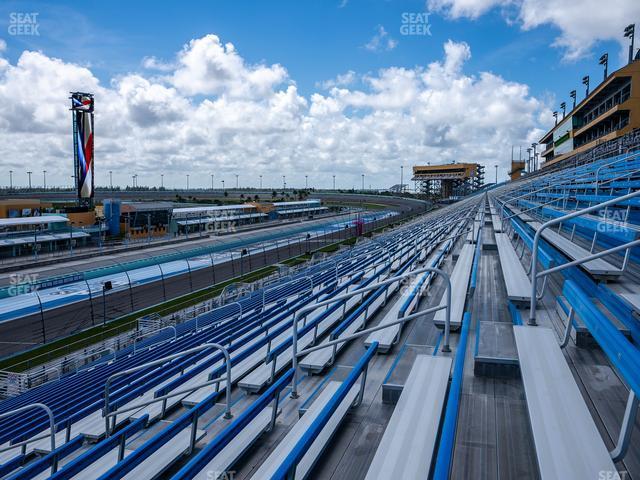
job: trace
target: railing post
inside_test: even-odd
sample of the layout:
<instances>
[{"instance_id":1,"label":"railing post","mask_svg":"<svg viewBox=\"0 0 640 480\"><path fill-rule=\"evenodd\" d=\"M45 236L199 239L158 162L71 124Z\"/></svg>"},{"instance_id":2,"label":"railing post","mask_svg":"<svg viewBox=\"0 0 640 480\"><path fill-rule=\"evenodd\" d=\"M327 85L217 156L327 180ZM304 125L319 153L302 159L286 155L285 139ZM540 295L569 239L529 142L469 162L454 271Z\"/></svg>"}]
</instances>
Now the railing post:
<instances>
[{"instance_id":1,"label":"railing post","mask_svg":"<svg viewBox=\"0 0 640 480\"><path fill-rule=\"evenodd\" d=\"M133 373L146 368L162 364L172 360L178 358L210 348L214 348L220 350L225 357L226 369L226 405L224 418L231 418L231 364L229 352L226 348L217 343L206 343L199 346L158 359L123 371L117 372L108 377L105 383L104 399L105 403L104 408L103 415L105 419L105 433L108 438L112 430L109 424L111 416L114 419L113 428L115 428L115 419L118 411L111 413L110 399L109 397L110 387L113 380L119 377Z\"/></svg>"},{"instance_id":2,"label":"railing post","mask_svg":"<svg viewBox=\"0 0 640 480\"><path fill-rule=\"evenodd\" d=\"M431 267L424 267L419 269L389 278L368 286L360 288L314 304L306 306L296 312L294 316L292 327L292 363L293 373L291 394L291 398L298 398L297 385L298 355L298 326L299 320L309 312L323 306L332 304L352 297L396 282L406 277L428 272L432 272L444 277L447 285L447 304L444 308L446 309L445 329L443 351L450 351L449 342L451 305L451 283L449 275L439 268ZM362 331L347 338L356 338L366 333L383 329L398 323L403 323L418 316L418 314L412 314L394 323L381 325ZM322 348L334 345L337 341L333 341L319 347Z\"/></svg>"}]
</instances>

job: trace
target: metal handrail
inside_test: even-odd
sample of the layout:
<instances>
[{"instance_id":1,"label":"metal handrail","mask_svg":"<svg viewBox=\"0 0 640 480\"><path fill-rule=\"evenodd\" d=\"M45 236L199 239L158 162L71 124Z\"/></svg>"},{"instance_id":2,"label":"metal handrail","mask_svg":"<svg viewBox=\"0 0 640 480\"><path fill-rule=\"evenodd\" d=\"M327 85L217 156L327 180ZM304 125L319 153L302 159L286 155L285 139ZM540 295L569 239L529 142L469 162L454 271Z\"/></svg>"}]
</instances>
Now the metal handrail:
<instances>
[{"instance_id":1,"label":"metal handrail","mask_svg":"<svg viewBox=\"0 0 640 480\"><path fill-rule=\"evenodd\" d=\"M33 438L4 447L0 448L0 452L11 450L20 446L25 446L29 443L48 437L50 437L50 444L51 452L54 452L56 448L55 435L56 435L54 417L52 410L44 404L40 403L34 403L0 414L0 419L32 409L37 408L44 410L49 419L49 434ZM53 461L51 467L51 474L56 473L57 467L57 462Z\"/></svg>"},{"instance_id":2,"label":"metal handrail","mask_svg":"<svg viewBox=\"0 0 640 480\"><path fill-rule=\"evenodd\" d=\"M150 367L166 363L171 360L204 350L210 348L214 348L219 350L224 354L226 365L226 395L225 418L231 418L231 363L229 353L227 349L218 343L206 343L196 347L161 358L123 371L117 372L108 377L105 386L105 404L103 412L103 416L105 419L105 431L107 438L110 434L109 418L113 416L115 421L115 416L118 412L117 411L111 412L109 401L110 386L114 379ZM160 397L155 399L151 403L162 400L164 400Z\"/></svg>"},{"instance_id":3,"label":"metal handrail","mask_svg":"<svg viewBox=\"0 0 640 480\"><path fill-rule=\"evenodd\" d=\"M530 272L531 270L531 282L532 288L531 293L529 325L536 325L537 282L538 278L563 270L567 268L585 263L619 251L629 249L640 244L640 240L635 240L601 252L539 272L537 272L537 263L539 243L543 231L550 227L566 221L617 203L640 196L640 190L632 193L615 198L568 214L548 221L540 226L536 232L533 241Z\"/></svg>"},{"instance_id":4,"label":"metal handrail","mask_svg":"<svg viewBox=\"0 0 640 480\"><path fill-rule=\"evenodd\" d=\"M449 275L440 269L432 267L422 267L422 268L401 274L338 296L310 305L308 305L297 311L294 317L292 328L292 335L293 339L292 346L292 359L294 372L293 377L291 394L292 398L297 398L297 381L298 357L305 354L359 337L367 333L387 328L396 324L403 323L419 316L439 310L446 309L446 314L444 334L444 342L442 350L446 352L450 351L449 343L451 300L451 283ZM298 323L301 318L308 313L322 306L329 305L352 297L359 294L377 289L382 286L389 285L410 276L425 272L432 272L444 277L447 285L446 292L446 296L447 300L446 305L436 307L410 315L396 321L361 331L349 337L345 337L325 343L322 345L298 352L297 350L298 334Z\"/></svg>"},{"instance_id":5,"label":"metal handrail","mask_svg":"<svg viewBox=\"0 0 640 480\"><path fill-rule=\"evenodd\" d=\"M541 204L537 204L534 206L520 211L519 213L510 215L501 219L501 224L504 226L505 221L515 217L518 217L523 213L529 212L545 206L550 205L557 202L563 198L556 198ZM501 214L504 209L505 208L501 208Z\"/></svg>"}]
</instances>

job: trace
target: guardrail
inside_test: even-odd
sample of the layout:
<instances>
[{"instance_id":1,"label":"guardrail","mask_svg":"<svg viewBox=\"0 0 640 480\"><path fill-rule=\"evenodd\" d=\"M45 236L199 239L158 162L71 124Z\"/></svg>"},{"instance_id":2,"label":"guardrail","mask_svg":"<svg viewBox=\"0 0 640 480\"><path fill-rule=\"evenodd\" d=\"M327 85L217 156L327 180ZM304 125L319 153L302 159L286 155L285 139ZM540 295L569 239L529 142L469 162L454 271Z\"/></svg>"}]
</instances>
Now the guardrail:
<instances>
[{"instance_id":1,"label":"guardrail","mask_svg":"<svg viewBox=\"0 0 640 480\"><path fill-rule=\"evenodd\" d=\"M531 295L529 325L536 325L536 306L538 298L537 291L537 283L538 279L574 266L580 265L587 262L615 253L619 251L626 250L625 259L623 265L623 271L628 259L630 249L636 246L640 245L640 239L625 243L615 247L554 267L538 272L537 269L539 243L543 231L548 228L566 221L603 208L616 203L640 196L640 190L632 193L615 198L568 214L548 221L539 227L534 237L533 243L530 269L531 273Z\"/></svg>"},{"instance_id":2,"label":"guardrail","mask_svg":"<svg viewBox=\"0 0 640 480\"><path fill-rule=\"evenodd\" d=\"M125 370L115 373L108 377L105 384L104 404L103 416L105 420L105 431L107 438L115 427L117 414L132 410L141 408L148 405L159 402L180 394L194 391L206 385L216 383L221 379L206 382L189 389L176 392L145 402L120 410L111 411L110 402L110 386L114 379L126 375L133 373L146 368L163 364L172 360L178 358L210 348L217 349L221 351L225 357L226 369L226 395L225 418L231 418L231 363L229 354L227 349L218 343L206 343L196 347L180 352ZM110 426L110 418L113 417L113 427Z\"/></svg>"},{"instance_id":3,"label":"guardrail","mask_svg":"<svg viewBox=\"0 0 640 480\"><path fill-rule=\"evenodd\" d=\"M450 351L449 343L451 300L451 284L449 275L440 269L431 267L424 267L376 283L302 308L295 313L292 329L293 345L292 359L294 371L291 394L292 398L298 398L297 384L298 357L305 355L314 351L342 343L397 324L402 324L419 317L446 308L443 351ZM362 293L374 290L384 286L389 285L409 276L413 276L425 272L433 272L444 277L446 284L446 290L445 294L447 299L446 305L433 307L407 316L400 319L361 331L349 336L327 342L319 346L309 348L300 352L297 351L298 335L298 322L308 313L320 307L353 297Z\"/></svg>"},{"instance_id":4,"label":"guardrail","mask_svg":"<svg viewBox=\"0 0 640 480\"><path fill-rule=\"evenodd\" d=\"M28 444L45 438L50 437L50 448L52 453L56 448L55 433L55 424L53 412L49 407L41 403L33 403L28 405L0 414L0 419L8 417L33 409L40 409L44 410L48 417L49 421L49 434L46 434L39 436L4 447L0 447L0 452L11 450L17 447L23 446L24 448ZM57 468L57 461L54 461L51 466L51 474L55 473Z\"/></svg>"}]
</instances>

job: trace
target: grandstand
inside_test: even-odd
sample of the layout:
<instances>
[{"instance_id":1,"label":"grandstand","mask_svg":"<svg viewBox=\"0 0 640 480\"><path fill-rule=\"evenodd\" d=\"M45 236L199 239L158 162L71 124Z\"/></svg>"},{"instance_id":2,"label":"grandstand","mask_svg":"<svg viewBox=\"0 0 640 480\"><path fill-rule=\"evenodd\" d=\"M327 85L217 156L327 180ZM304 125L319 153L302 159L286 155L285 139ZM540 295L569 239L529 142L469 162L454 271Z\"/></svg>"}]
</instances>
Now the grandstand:
<instances>
[{"instance_id":1,"label":"grandstand","mask_svg":"<svg viewBox=\"0 0 640 480\"><path fill-rule=\"evenodd\" d=\"M640 391L640 268L640 153L627 153L493 187L339 251L234 298L138 345L110 352L84 368L8 398L0 403L0 476L13 479L228 478L280 479L291 478L369 479L422 478L640 479L637 408Z\"/></svg>"}]
</instances>

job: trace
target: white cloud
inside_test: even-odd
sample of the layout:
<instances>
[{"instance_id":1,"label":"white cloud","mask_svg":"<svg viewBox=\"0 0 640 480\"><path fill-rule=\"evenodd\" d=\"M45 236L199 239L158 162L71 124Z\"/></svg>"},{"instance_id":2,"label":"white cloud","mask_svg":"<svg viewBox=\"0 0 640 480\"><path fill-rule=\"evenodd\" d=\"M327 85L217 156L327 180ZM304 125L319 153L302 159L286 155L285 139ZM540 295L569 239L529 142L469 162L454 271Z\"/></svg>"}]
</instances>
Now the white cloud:
<instances>
[{"instance_id":1,"label":"white cloud","mask_svg":"<svg viewBox=\"0 0 640 480\"><path fill-rule=\"evenodd\" d=\"M345 73L337 75L335 78L327 80L323 82L319 82L315 85L326 90L338 86L347 86L353 84L356 80L356 73L351 70Z\"/></svg>"},{"instance_id":2,"label":"white cloud","mask_svg":"<svg viewBox=\"0 0 640 480\"><path fill-rule=\"evenodd\" d=\"M595 44L599 41L614 40L626 46L626 42L622 37L622 31L628 24L640 19L640 3L636 0L613 0L606 2L598 0L427 0L427 7L432 11L443 13L452 18L467 18L476 19L496 7L501 7L508 23L517 22L524 31L544 25L552 25L560 31L559 35L555 40L554 45L562 49L566 60L575 60L590 53Z\"/></svg>"},{"instance_id":3,"label":"white cloud","mask_svg":"<svg viewBox=\"0 0 640 480\"><path fill-rule=\"evenodd\" d=\"M377 32L364 46L364 48L372 52L391 51L397 46L398 42L390 36L383 26L379 25L377 28Z\"/></svg>"},{"instance_id":4,"label":"white cloud","mask_svg":"<svg viewBox=\"0 0 640 480\"><path fill-rule=\"evenodd\" d=\"M114 182L124 184L137 172L140 184L158 184L160 172L165 174L165 186L184 185L184 175L191 173L191 186L209 186L211 172L231 186L239 172L241 185L258 185L258 175L263 173L265 185L281 185L281 175L285 174L289 185L303 185L305 173L313 185L331 186L331 174L339 174L339 187L358 185L361 172L367 175L366 182L382 188L398 182L399 166L425 162L478 161L489 166L499 163L506 173L511 144L527 144L540 137L540 118L551 118L545 104L530 95L528 87L489 73L466 74L464 70L472 51L466 43L446 42L443 59L415 68L390 67L363 76L350 71L332 81L323 92L302 96L281 65L249 65L230 44L223 45L212 35L191 41L177 56L176 67L160 76L133 73L112 79L108 86L103 86L90 70L38 52L23 51L15 64L6 63L0 70L0 136L4 170L13 169L16 183L26 182L25 165L36 172L46 168L48 181L69 185L72 168L72 141L68 91L81 90L96 93L96 179L102 186L108 182L108 170L114 170Z\"/></svg>"},{"instance_id":5,"label":"white cloud","mask_svg":"<svg viewBox=\"0 0 640 480\"><path fill-rule=\"evenodd\" d=\"M287 79L287 72L283 67L277 64L271 66L259 65L246 65L243 59L238 55L233 44L229 43L223 45L216 35L209 34L204 37L193 40L184 46L178 57L178 66L170 80L176 88L186 95L219 95L224 94L236 97L260 97L270 92Z\"/></svg>"},{"instance_id":6,"label":"white cloud","mask_svg":"<svg viewBox=\"0 0 640 480\"><path fill-rule=\"evenodd\" d=\"M0 38L0 53L4 52L6 50L7 46L6 41Z\"/></svg>"},{"instance_id":7,"label":"white cloud","mask_svg":"<svg viewBox=\"0 0 640 480\"><path fill-rule=\"evenodd\" d=\"M165 62L156 58L155 56L150 56L148 57L144 57L142 61L142 65L145 69L161 71L167 72L175 69L175 64Z\"/></svg>"}]
</instances>

